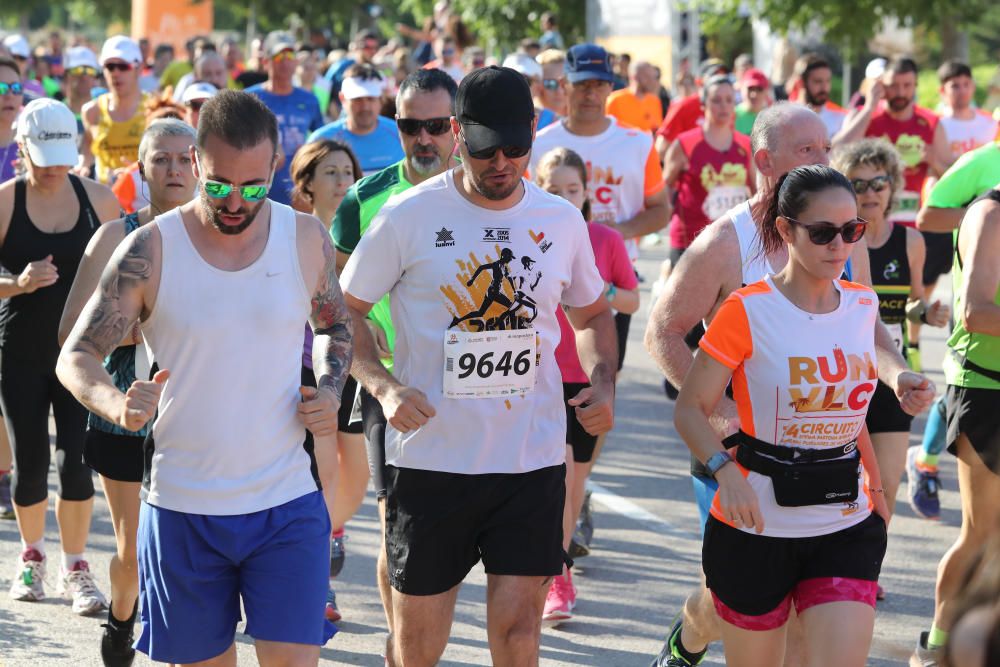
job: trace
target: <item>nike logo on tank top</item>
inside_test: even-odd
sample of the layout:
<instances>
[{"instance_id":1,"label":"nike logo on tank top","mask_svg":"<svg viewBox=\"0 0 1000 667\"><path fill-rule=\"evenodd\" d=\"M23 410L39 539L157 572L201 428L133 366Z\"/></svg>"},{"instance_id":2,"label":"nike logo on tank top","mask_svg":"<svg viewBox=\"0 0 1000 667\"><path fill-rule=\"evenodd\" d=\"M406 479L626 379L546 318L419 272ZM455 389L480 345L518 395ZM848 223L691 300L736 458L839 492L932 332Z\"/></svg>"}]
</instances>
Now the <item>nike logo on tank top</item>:
<instances>
[{"instance_id":1,"label":"nike logo on tank top","mask_svg":"<svg viewBox=\"0 0 1000 667\"><path fill-rule=\"evenodd\" d=\"M311 471L311 457L304 447L306 432L296 415L301 373L303 325L310 314L310 294L302 277L297 254L295 213L290 207L271 201L270 231L263 253L250 265L238 271L226 271L210 265L196 250L177 209L155 219L163 241L160 285L151 317L141 326L145 341L160 368L171 372L161 396L158 413L147 443L145 500L156 507L196 514L219 515L243 514L274 507L318 489Z\"/></svg>"}]
</instances>

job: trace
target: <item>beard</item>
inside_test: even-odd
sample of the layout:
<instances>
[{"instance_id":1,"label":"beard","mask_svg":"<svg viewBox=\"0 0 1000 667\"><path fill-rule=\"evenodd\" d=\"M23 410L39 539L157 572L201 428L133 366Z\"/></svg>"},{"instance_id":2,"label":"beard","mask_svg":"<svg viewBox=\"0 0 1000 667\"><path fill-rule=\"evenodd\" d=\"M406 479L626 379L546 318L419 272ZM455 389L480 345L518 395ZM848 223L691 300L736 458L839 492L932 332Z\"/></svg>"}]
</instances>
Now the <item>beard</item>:
<instances>
[{"instance_id":1,"label":"beard","mask_svg":"<svg viewBox=\"0 0 1000 667\"><path fill-rule=\"evenodd\" d=\"M814 95L810 92L808 88L805 88L805 96L808 104L815 107L820 107L825 105L829 100L829 94L824 91L822 91Z\"/></svg>"},{"instance_id":2,"label":"beard","mask_svg":"<svg viewBox=\"0 0 1000 667\"><path fill-rule=\"evenodd\" d=\"M517 188L520 184L520 179L516 177L518 172L510 168L509 173L513 176L512 183L509 187L500 188L489 184L486 180L488 177L498 175L505 172L498 172L491 168L481 173L476 173L470 169L469 172L474 187L477 192L484 197L492 201L500 201L505 199L511 195Z\"/></svg>"},{"instance_id":3,"label":"beard","mask_svg":"<svg viewBox=\"0 0 1000 667\"><path fill-rule=\"evenodd\" d=\"M891 110L897 112L903 111L912 103L912 99L899 96L888 99L888 104Z\"/></svg>"},{"instance_id":4,"label":"beard","mask_svg":"<svg viewBox=\"0 0 1000 667\"><path fill-rule=\"evenodd\" d=\"M252 224L263 205L267 200L263 200L252 207L242 206L236 211L230 211L226 210L226 213L234 215L240 214L244 215L243 221L236 225L230 225L223 222L220 213L223 209L218 208L213 205L212 200L203 192L200 193L200 199L203 209L207 214L212 225L216 230L225 235L238 235L242 233Z\"/></svg>"},{"instance_id":5,"label":"beard","mask_svg":"<svg viewBox=\"0 0 1000 667\"><path fill-rule=\"evenodd\" d=\"M441 168L443 162L439 154L432 147L431 152L421 154L414 152L409 158L409 164L416 172L423 176L428 176L437 173Z\"/></svg>"}]
</instances>

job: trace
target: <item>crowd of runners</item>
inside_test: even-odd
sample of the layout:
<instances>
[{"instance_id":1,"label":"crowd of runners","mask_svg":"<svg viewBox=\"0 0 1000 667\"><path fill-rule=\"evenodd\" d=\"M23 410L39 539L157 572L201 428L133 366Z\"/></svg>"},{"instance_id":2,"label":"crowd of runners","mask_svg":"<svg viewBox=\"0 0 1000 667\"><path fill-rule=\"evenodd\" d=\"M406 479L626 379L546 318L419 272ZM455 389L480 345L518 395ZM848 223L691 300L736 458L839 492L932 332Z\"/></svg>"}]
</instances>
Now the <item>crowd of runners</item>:
<instances>
[{"instance_id":1,"label":"crowd of runners","mask_svg":"<svg viewBox=\"0 0 1000 667\"><path fill-rule=\"evenodd\" d=\"M615 386L644 278L653 287L644 349L663 371L663 401L675 401L672 425L691 451L691 482L703 530L702 579L678 613L653 667L690 667L715 650L732 666L864 665L870 650L882 568L898 493L925 520L940 518L938 465L945 448L957 458L962 526L938 567L934 617L914 629L913 667L1000 665L1000 196L1000 132L994 115L975 106L972 70L956 60L940 65L937 109L916 105L917 64L909 57L874 58L846 109L830 100L833 68L820 54L804 53L780 82L738 57L733 67L711 58L664 87L658 67L588 43L565 45L555 15L542 15L542 34L499 60L475 45L461 19L444 8L420 28L399 25L392 39L364 29L338 52L315 30L304 41L280 31L253 42L245 61L238 41L192 38L186 55L118 34L95 46L52 33L43 45L11 33L0 46L0 511L18 524L22 551L10 568L9 596L26 603L46 598L47 569L76 614L107 617L93 644L106 666L131 665L137 650L170 664L235 665L235 630L244 613L261 664L313 665L344 614L335 597L351 519L373 487L382 528L376 583L386 620L386 665L434 665L448 643L459 585L481 560L487 575L485 627L495 665L537 665L542 628L571 620L578 598L573 564L596 548L586 482L614 425ZM100 590L86 558L98 473L117 540L107 590ZM946 327L945 387L930 381L920 355L921 327ZM55 423L57 553L46 553L51 420ZM637 274L639 252L661 245L667 252L657 277ZM922 445L910 447L912 417L926 411ZM934 298L937 282L950 273L951 301Z\"/></svg>"}]
</instances>

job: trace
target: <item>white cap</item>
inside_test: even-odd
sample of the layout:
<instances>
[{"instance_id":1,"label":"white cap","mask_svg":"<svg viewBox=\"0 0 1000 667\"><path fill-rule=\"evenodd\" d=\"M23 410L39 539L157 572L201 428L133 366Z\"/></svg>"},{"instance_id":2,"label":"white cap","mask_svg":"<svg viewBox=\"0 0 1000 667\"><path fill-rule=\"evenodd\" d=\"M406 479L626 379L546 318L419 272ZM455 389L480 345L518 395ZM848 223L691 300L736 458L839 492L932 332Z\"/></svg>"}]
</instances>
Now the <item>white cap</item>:
<instances>
[{"instance_id":1,"label":"white cap","mask_svg":"<svg viewBox=\"0 0 1000 667\"><path fill-rule=\"evenodd\" d=\"M100 55L100 63L102 66L108 61L114 59L122 60L132 64L140 64L142 61L142 56L138 44L130 38L124 35L115 35L106 40L102 47Z\"/></svg>"},{"instance_id":2,"label":"white cap","mask_svg":"<svg viewBox=\"0 0 1000 667\"><path fill-rule=\"evenodd\" d=\"M502 66L513 69L526 77L540 79L543 75L542 67L537 61L527 54L523 53L514 53L507 56L503 62Z\"/></svg>"},{"instance_id":3,"label":"white cap","mask_svg":"<svg viewBox=\"0 0 1000 667\"><path fill-rule=\"evenodd\" d=\"M3 46L9 51L12 56L26 59L31 57L31 50L28 41L21 34L11 34L3 39Z\"/></svg>"},{"instance_id":4,"label":"white cap","mask_svg":"<svg viewBox=\"0 0 1000 667\"><path fill-rule=\"evenodd\" d=\"M865 71L865 77L869 79L876 79L882 76L887 66L887 60L879 57L872 60L867 64Z\"/></svg>"},{"instance_id":5,"label":"white cap","mask_svg":"<svg viewBox=\"0 0 1000 667\"><path fill-rule=\"evenodd\" d=\"M96 56L92 50L84 46L77 46L69 48L66 52L65 63L64 65L67 70L76 67L91 67L98 71L100 67Z\"/></svg>"},{"instance_id":6,"label":"white cap","mask_svg":"<svg viewBox=\"0 0 1000 667\"><path fill-rule=\"evenodd\" d=\"M357 77L348 77L343 80L341 87L341 93L345 100L349 100L367 97L381 97L385 89L385 85L383 80L374 78L364 79Z\"/></svg>"},{"instance_id":7,"label":"white cap","mask_svg":"<svg viewBox=\"0 0 1000 667\"><path fill-rule=\"evenodd\" d=\"M291 34L279 31L273 31L266 36L265 43L265 50L268 56L272 57L285 50L295 50L295 39Z\"/></svg>"},{"instance_id":8,"label":"white cap","mask_svg":"<svg viewBox=\"0 0 1000 667\"><path fill-rule=\"evenodd\" d=\"M77 123L72 111L64 103L48 98L41 98L32 101L24 107L18 119L17 128L17 137L25 146L32 163L40 167L65 166L74 166L78 161L77 140Z\"/></svg>"},{"instance_id":9,"label":"white cap","mask_svg":"<svg viewBox=\"0 0 1000 667\"><path fill-rule=\"evenodd\" d=\"M186 104L191 101L201 99L207 99L213 97L219 90L213 85L206 82L197 82L191 84L185 88L182 97L182 103Z\"/></svg>"}]
</instances>

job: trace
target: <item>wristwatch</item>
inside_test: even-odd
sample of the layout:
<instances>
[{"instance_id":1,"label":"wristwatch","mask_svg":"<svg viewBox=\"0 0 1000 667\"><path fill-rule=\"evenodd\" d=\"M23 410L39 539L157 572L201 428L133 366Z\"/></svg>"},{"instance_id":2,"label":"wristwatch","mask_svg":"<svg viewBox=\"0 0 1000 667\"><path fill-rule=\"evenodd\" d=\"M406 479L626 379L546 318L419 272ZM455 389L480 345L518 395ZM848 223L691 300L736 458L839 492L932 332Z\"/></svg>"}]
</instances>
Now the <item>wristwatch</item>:
<instances>
[{"instance_id":1,"label":"wristwatch","mask_svg":"<svg viewBox=\"0 0 1000 667\"><path fill-rule=\"evenodd\" d=\"M705 466L710 476L714 479L717 472L725 465L733 461L731 456L728 451L723 450L714 454L705 462Z\"/></svg>"}]
</instances>

